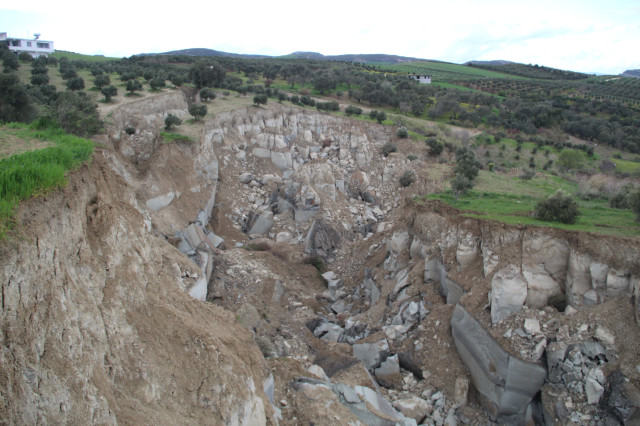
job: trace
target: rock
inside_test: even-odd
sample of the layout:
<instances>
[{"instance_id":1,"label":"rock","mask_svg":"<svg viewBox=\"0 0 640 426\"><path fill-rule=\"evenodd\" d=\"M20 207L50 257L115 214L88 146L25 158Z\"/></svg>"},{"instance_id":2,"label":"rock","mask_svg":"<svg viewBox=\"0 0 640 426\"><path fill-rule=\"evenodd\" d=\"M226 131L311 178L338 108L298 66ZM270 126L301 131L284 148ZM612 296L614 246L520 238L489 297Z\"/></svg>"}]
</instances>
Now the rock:
<instances>
[{"instance_id":1,"label":"rock","mask_svg":"<svg viewBox=\"0 0 640 426\"><path fill-rule=\"evenodd\" d=\"M400 369L398 355L392 355L394 356L387 357L386 360L381 363L380 367L374 370L375 375L379 377L384 376L398 374L400 373Z\"/></svg>"},{"instance_id":2,"label":"rock","mask_svg":"<svg viewBox=\"0 0 640 426\"><path fill-rule=\"evenodd\" d=\"M279 243L288 243L291 239L291 233L286 231L283 231L276 234L276 242Z\"/></svg>"},{"instance_id":3,"label":"rock","mask_svg":"<svg viewBox=\"0 0 640 426\"><path fill-rule=\"evenodd\" d=\"M330 380L323 369L319 366L315 364L310 365L307 369L308 372L316 377L321 380L329 382ZM358 401L355 402L359 402L359 399Z\"/></svg>"},{"instance_id":4,"label":"rock","mask_svg":"<svg viewBox=\"0 0 640 426\"><path fill-rule=\"evenodd\" d=\"M523 361L507 353L471 315L460 305L456 305L451 322L453 339L459 354L465 364L469 368L474 386L483 397L489 413L494 421L509 423L517 423L524 422L524 418L527 407L544 382L547 371L540 366Z\"/></svg>"},{"instance_id":5,"label":"rock","mask_svg":"<svg viewBox=\"0 0 640 426\"><path fill-rule=\"evenodd\" d=\"M539 334L541 330L540 329L540 324L538 320L534 318L526 318L524 321L524 327L523 327L526 333L530 335Z\"/></svg>"},{"instance_id":6,"label":"rock","mask_svg":"<svg viewBox=\"0 0 640 426\"><path fill-rule=\"evenodd\" d=\"M587 400L588 404L598 404L604 392L604 386L606 383L606 379L602 370L598 368L595 368L590 370L585 381L585 392L587 396Z\"/></svg>"},{"instance_id":7,"label":"rock","mask_svg":"<svg viewBox=\"0 0 640 426\"><path fill-rule=\"evenodd\" d=\"M454 407L457 408L464 406L467 402L468 391L469 387L469 380L465 377L458 377L455 382L454 399Z\"/></svg>"},{"instance_id":8,"label":"rock","mask_svg":"<svg viewBox=\"0 0 640 426\"><path fill-rule=\"evenodd\" d=\"M410 237L408 231L396 231L388 242L387 245L387 250L397 254L401 253L409 247Z\"/></svg>"},{"instance_id":9,"label":"rock","mask_svg":"<svg viewBox=\"0 0 640 426\"><path fill-rule=\"evenodd\" d=\"M342 239L340 236L331 226L321 219L316 219L308 231L305 241L305 252L309 254L316 254L322 256L326 256L332 254L340 245Z\"/></svg>"},{"instance_id":10,"label":"rock","mask_svg":"<svg viewBox=\"0 0 640 426\"><path fill-rule=\"evenodd\" d=\"M354 389L358 395L366 404L367 409L378 418L386 420L388 422L398 423L402 420L394 408L378 393L367 387L361 386L355 386ZM383 424L382 422L377 424Z\"/></svg>"},{"instance_id":11,"label":"rock","mask_svg":"<svg viewBox=\"0 0 640 426\"><path fill-rule=\"evenodd\" d=\"M564 315L567 316L572 316L576 314L577 312L577 310L570 305L569 305L565 308Z\"/></svg>"},{"instance_id":12,"label":"rock","mask_svg":"<svg viewBox=\"0 0 640 426\"><path fill-rule=\"evenodd\" d=\"M615 338L612 332L606 328L601 326L598 326L595 331L594 335L595 339L606 345L604 346L613 347L615 342Z\"/></svg>"},{"instance_id":13,"label":"rock","mask_svg":"<svg viewBox=\"0 0 640 426\"><path fill-rule=\"evenodd\" d=\"M629 383L620 370L616 370L608 376L609 383L605 398L601 405L605 407L615 414L618 419L622 420L622 424L629 425L635 425L640 424L640 390L630 382Z\"/></svg>"},{"instance_id":14,"label":"rock","mask_svg":"<svg viewBox=\"0 0 640 426\"><path fill-rule=\"evenodd\" d=\"M495 273L491 285L491 319L493 324L510 315L521 310L527 295L527 285L522 276L514 265L510 265L505 268Z\"/></svg>"},{"instance_id":15,"label":"rock","mask_svg":"<svg viewBox=\"0 0 640 426\"><path fill-rule=\"evenodd\" d=\"M154 211L158 211L163 209L170 205L172 201L176 198L176 194L173 192L169 192L168 194L160 196L147 200L146 205L150 210Z\"/></svg>"},{"instance_id":16,"label":"rock","mask_svg":"<svg viewBox=\"0 0 640 426\"><path fill-rule=\"evenodd\" d=\"M274 285L274 288L272 298L272 302L275 303L279 303L284 295L286 289L286 285L281 281L277 279Z\"/></svg>"},{"instance_id":17,"label":"rock","mask_svg":"<svg viewBox=\"0 0 640 426\"><path fill-rule=\"evenodd\" d=\"M332 323L325 322L319 325L313 332L314 336L324 340L335 342L339 342L344 332L344 331L339 325Z\"/></svg>"},{"instance_id":18,"label":"rock","mask_svg":"<svg viewBox=\"0 0 640 426\"><path fill-rule=\"evenodd\" d=\"M239 181L244 184L248 184L253 180L253 176L250 173L246 172L244 173L242 173L239 177Z\"/></svg>"},{"instance_id":19,"label":"rock","mask_svg":"<svg viewBox=\"0 0 640 426\"><path fill-rule=\"evenodd\" d=\"M218 248L224 241L224 239L216 235L212 232L211 232L207 234L207 239L208 237L209 241L214 248Z\"/></svg>"},{"instance_id":20,"label":"rock","mask_svg":"<svg viewBox=\"0 0 640 426\"><path fill-rule=\"evenodd\" d=\"M371 307L375 304L378 300L380 296L380 291L376 285L373 279L371 269L365 266L365 273L363 283L363 287L364 291L365 299L369 301Z\"/></svg>"},{"instance_id":21,"label":"rock","mask_svg":"<svg viewBox=\"0 0 640 426\"><path fill-rule=\"evenodd\" d=\"M250 235L255 234L268 234L274 224L273 220L270 219L262 215L257 215L257 217L249 229L250 230L246 233Z\"/></svg>"},{"instance_id":22,"label":"rock","mask_svg":"<svg viewBox=\"0 0 640 426\"><path fill-rule=\"evenodd\" d=\"M394 401L392 406L404 415L413 419L419 422L427 416L433 411L433 405L430 401L414 396L410 396Z\"/></svg>"},{"instance_id":23,"label":"rock","mask_svg":"<svg viewBox=\"0 0 640 426\"><path fill-rule=\"evenodd\" d=\"M373 343L357 343L353 345L353 356L363 362L366 368L369 370L379 367L383 359L386 359L389 353L389 346L386 339L381 339Z\"/></svg>"}]
</instances>

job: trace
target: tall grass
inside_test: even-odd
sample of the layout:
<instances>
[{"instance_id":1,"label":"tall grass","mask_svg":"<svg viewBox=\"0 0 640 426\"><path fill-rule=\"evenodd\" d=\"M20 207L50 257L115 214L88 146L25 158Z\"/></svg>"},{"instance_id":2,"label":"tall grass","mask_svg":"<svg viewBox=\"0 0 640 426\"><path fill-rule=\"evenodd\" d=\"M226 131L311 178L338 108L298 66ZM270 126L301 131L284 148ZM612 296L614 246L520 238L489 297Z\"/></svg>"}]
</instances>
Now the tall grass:
<instances>
[{"instance_id":1,"label":"tall grass","mask_svg":"<svg viewBox=\"0 0 640 426\"><path fill-rule=\"evenodd\" d=\"M53 142L56 145L42 149L20 153L0 160L0 239L5 237L8 230L12 224L15 207L20 201L55 188L63 187L66 183L66 172L80 165L91 157L94 145L91 141L67 134L60 129L52 129L36 130L31 128L32 136Z\"/></svg>"}]
</instances>

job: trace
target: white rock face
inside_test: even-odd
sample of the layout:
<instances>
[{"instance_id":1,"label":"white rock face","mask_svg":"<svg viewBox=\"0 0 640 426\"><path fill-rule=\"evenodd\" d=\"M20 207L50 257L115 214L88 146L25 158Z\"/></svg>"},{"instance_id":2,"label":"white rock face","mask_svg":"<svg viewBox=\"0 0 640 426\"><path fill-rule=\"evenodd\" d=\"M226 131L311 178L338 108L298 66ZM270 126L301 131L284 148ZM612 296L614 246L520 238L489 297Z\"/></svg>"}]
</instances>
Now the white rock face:
<instances>
[{"instance_id":1,"label":"white rock face","mask_svg":"<svg viewBox=\"0 0 640 426\"><path fill-rule=\"evenodd\" d=\"M478 249L476 240L472 234L466 234L460 239L458 247L456 251L456 259L461 269L463 269L470 265L477 257L477 249Z\"/></svg>"},{"instance_id":2,"label":"white rock face","mask_svg":"<svg viewBox=\"0 0 640 426\"><path fill-rule=\"evenodd\" d=\"M388 242L387 245L387 249L397 254L398 254L405 250L409 247L410 237L408 231L399 231L401 232L396 231Z\"/></svg>"},{"instance_id":3,"label":"white rock face","mask_svg":"<svg viewBox=\"0 0 640 426\"><path fill-rule=\"evenodd\" d=\"M541 308L547 305L548 298L562 292L560 284L553 279L546 271L542 265L523 265L523 275L528 285L526 305Z\"/></svg>"},{"instance_id":4,"label":"white rock face","mask_svg":"<svg viewBox=\"0 0 640 426\"><path fill-rule=\"evenodd\" d=\"M510 265L495 274L492 280L491 287L491 319L494 324L515 312L521 310L527 296L527 284L515 265Z\"/></svg>"}]
</instances>

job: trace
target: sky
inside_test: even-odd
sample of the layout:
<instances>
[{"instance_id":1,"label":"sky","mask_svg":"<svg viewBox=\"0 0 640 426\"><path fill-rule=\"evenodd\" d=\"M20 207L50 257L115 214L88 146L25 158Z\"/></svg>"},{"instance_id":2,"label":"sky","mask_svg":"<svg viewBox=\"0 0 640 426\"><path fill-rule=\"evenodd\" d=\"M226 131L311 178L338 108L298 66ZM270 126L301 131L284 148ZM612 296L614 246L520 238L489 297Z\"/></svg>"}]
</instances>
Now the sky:
<instances>
[{"instance_id":1,"label":"sky","mask_svg":"<svg viewBox=\"0 0 640 426\"><path fill-rule=\"evenodd\" d=\"M156 53L189 48L208 48L226 52L277 56L299 51L313 51L328 55L359 53L382 53L461 63L471 60L504 60L590 73L618 74L628 69L640 69L640 0L553 0L524 1L518 0L454 0L442 1L414 0L374 1L324 0L318 3L284 0L246 0L171 2L158 1L154 3L119 0L92 2L69 0L52 1L34 0L0 5L0 32L7 32L9 37L32 38L34 33L41 33L41 39L53 41L56 49L115 57L126 57L141 53Z\"/></svg>"}]
</instances>

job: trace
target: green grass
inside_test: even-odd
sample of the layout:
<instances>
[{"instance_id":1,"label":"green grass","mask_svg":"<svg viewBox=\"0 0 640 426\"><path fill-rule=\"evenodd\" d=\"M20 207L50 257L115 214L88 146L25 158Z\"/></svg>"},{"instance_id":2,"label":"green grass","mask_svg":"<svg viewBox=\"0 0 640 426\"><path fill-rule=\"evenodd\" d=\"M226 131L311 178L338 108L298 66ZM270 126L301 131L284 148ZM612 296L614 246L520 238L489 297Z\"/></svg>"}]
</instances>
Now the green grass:
<instances>
[{"instance_id":1,"label":"green grass","mask_svg":"<svg viewBox=\"0 0 640 426\"><path fill-rule=\"evenodd\" d=\"M41 140L52 142L53 146L25 152L8 157L0 159L0 239L5 238L12 225L15 207L20 201L41 193L64 186L66 182L66 172L75 168L90 158L93 152L94 145L91 141L67 134L59 129L38 130L21 126L22 130L22 135Z\"/></svg>"},{"instance_id":2,"label":"green grass","mask_svg":"<svg viewBox=\"0 0 640 426\"><path fill-rule=\"evenodd\" d=\"M177 141L183 141L190 142L192 141L191 137L177 133L164 132L160 132L160 136L164 139L162 143L167 143L165 144L171 143Z\"/></svg>"},{"instance_id":3,"label":"green grass","mask_svg":"<svg viewBox=\"0 0 640 426\"><path fill-rule=\"evenodd\" d=\"M640 162L629 160L618 159L612 158L611 161L615 162L616 168L616 172L621 173L636 174L640 174Z\"/></svg>"},{"instance_id":4,"label":"green grass","mask_svg":"<svg viewBox=\"0 0 640 426\"><path fill-rule=\"evenodd\" d=\"M51 56L57 59L64 58L71 60L80 60L88 62L108 62L116 60L120 60L121 58L110 57L106 57L102 55L89 55L72 52L60 50L56 50Z\"/></svg>"},{"instance_id":5,"label":"green grass","mask_svg":"<svg viewBox=\"0 0 640 426\"><path fill-rule=\"evenodd\" d=\"M570 193L577 191L577 185L557 177L549 175L540 175L528 181L491 172L481 171L475 188L465 196L454 198L450 192L429 195L424 198L440 200L462 211L465 216L498 221L513 225L537 225L579 231L626 236L640 236L640 225L635 220L634 214L629 210L622 210L609 208L606 200L594 200L586 201L577 199L581 213L576 223L571 225L553 222L546 222L535 219L532 213L538 200L550 195L560 188Z\"/></svg>"}]
</instances>

